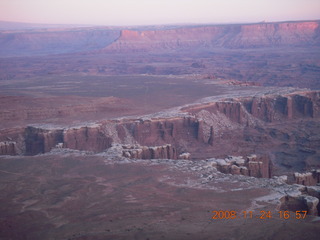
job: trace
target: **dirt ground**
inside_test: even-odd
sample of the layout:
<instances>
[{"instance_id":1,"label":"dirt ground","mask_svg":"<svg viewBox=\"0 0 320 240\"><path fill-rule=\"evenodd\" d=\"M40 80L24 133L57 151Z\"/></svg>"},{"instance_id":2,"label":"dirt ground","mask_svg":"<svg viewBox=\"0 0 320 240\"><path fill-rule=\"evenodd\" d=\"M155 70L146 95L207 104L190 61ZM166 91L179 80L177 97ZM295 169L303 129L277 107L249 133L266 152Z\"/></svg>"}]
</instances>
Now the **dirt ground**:
<instances>
[{"instance_id":1,"label":"dirt ground","mask_svg":"<svg viewBox=\"0 0 320 240\"><path fill-rule=\"evenodd\" d=\"M171 164L152 164L147 162L113 162L98 156L67 155L63 156L51 154L31 157L2 157L0 163L0 224L0 239L83 239L207 239L317 239L320 231L319 218L309 216L301 221L293 218L286 219L280 219L275 205L267 201L260 201L253 211L252 218L244 218L243 211L253 210L254 199L270 194L270 190L235 181L231 178L213 179L209 182L203 183L197 171L190 172L185 169L174 168ZM236 211L238 217L234 219L212 219L213 215L212 211ZM272 211L272 218L259 219L262 211Z\"/></svg>"}]
</instances>

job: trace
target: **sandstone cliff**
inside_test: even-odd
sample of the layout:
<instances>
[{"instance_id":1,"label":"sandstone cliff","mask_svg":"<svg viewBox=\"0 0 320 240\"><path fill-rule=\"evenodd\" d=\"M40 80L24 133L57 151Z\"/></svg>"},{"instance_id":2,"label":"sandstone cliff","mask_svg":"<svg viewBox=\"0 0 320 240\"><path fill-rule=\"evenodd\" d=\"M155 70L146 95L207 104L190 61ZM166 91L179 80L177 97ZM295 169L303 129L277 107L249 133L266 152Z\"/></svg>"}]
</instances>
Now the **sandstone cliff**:
<instances>
[{"instance_id":1,"label":"sandstone cliff","mask_svg":"<svg viewBox=\"0 0 320 240\"><path fill-rule=\"evenodd\" d=\"M320 171L319 169L317 170L312 170L311 172L301 173L294 173L294 178L296 183L299 184L309 186L315 185L319 183L320 183Z\"/></svg>"},{"instance_id":2,"label":"sandstone cliff","mask_svg":"<svg viewBox=\"0 0 320 240\"><path fill-rule=\"evenodd\" d=\"M135 30L115 28L81 28L59 29L47 29L12 31L0 31L0 54L3 56L14 56L70 53L94 51L102 49L105 51L143 51L171 49L220 48L253 48L266 47L289 46L319 46L320 42L319 21L306 21L304 22L262 23L253 24L189 26L177 26L173 28L156 28L149 30Z\"/></svg>"},{"instance_id":3,"label":"sandstone cliff","mask_svg":"<svg viewBox=\"0 0 320 240\"><path fill-rule=\"evenodd\" d=\"M96 153L106 151L114 144L118 144L129 147L123 149L125 155L130 158L169 158L176 159L180 154L188 152L191 159L202 159L229 155L246 156L252 153L260 153L267 156L261 159L248 160L244 166L230 166L226 171L232 173L238 172L243 175L267 177L272 175L270 157L273 152L277 153L273 160L291 168L296 165L300 166L312 156L316 159L319 146L317 125L319 117L320 92L315 91L311 92L297 92L285 95L266 95L251 97L228 99L222 99L194 105L182 108L171 116L167 117L143 117L139 119L133 119L127 118L105 121L98 124L79 127L58 128L30 127L20 131L12 132L2 131L1 136L1 154L8 154L12 155L19 154L32 155L49 152L56 147L88 151ZM296 152L300 154L294 157L300 161L284 162L285 157ZM299 130L298 124L302 121L311 122ZM313 161L309 163L316 167L318 163ZM139 145L145 147L131 148ZM277 154L284 152L284 156Z\"/></svg>"},{"instance_id":4,"label":"sandstone cliff","mask_svg":"<svg viewBox=\"0 0 320 240\"><path fill-rule=\"evenodd\" d=\"M99 49L111 43L119 37L119 30L104 28L80 28L78 29L49 29L29 31L0 31L0 52L1 56L14 56L55 54L81 52L85 52Z\"/></svg>"},{"instance_id":5,"label":"sandstone cliff","mask_svg":"<svg viewBox=\"0 0 320 240\"><path fill-rule=\"evenodd\" d=\"M165 144L167 145L151 147L135 145L122 145L122 155L127 158L134 159L177 159L177 156L176 149L169 144Z\"/></svg>"},{"instance_id":6,"label":"sandstone cliff","mask_svg":"<svg viewBox=\"0 0 320 240\"><path fill-rule=\"evenodd\" d=\"M228 174L239 175L250 176L260 178L260 177L265 178L272 178L272 165L270 159L266 156L258 156L253 154L248 156L244 159L243 157L237 157L231 156L225 159L210 159L210 162L212 162L212 166L217 168L220 172Z\"/></svg>"},{"instance_id":7,"label":"sandstone cliff","mask_svg":"<svg viewBox=\"0 0 320 240\"><path fill-rule=\"evenodd\" d=\"M122 30L119 38L105 49L109 51L154 51L166 49L201 48L251 48L264 47L287 46L310 46L315 45L319 46L320 42L319 33L319 22L314 21L312 22L297 22L275 23L266 23L239 25L224 25L210 26L188 27L183 27L172 29L151 31L153 30L144 31Z\"/></svg>"}]
</instances>

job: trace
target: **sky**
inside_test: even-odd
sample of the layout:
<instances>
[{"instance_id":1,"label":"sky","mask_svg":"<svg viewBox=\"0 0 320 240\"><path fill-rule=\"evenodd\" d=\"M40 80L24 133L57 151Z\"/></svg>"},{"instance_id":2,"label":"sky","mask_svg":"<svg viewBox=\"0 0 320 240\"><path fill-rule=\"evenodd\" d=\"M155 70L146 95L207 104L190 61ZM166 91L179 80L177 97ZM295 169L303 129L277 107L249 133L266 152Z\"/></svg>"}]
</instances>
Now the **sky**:
<instances>
[{"instance_id":1,"label":"sky","mask_svg":"<svg viewBox=\"0 0 320 240\"><path fill-rule=\"evenodd\" d=\"M142 25L165 24L192 23L242 23L268 21L266 22L297 20L313 20L320 19L320 0L0 0L0 21L9 21L35 23L62 24L83 24L106 25Z\"/></svg>"}]
</instances>

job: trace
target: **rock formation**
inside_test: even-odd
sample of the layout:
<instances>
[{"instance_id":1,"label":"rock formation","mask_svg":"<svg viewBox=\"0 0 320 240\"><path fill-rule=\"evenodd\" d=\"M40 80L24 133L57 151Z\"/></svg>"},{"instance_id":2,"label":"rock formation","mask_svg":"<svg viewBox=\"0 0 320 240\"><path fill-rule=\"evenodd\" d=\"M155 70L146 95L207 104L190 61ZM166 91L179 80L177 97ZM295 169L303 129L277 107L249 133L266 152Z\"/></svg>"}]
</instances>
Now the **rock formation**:
<instances>
[{"instance_id":1,"label":"rock formation","mask_svg":"<svg viewBox=\"0 0 320 240\"><path fill-rule=\"evenodd\" d=\"M212 166L217 168L220 172L228 174L239 175L250 176L255 177L272 178L272 168L270 160L265 156L258 156L254 154L246 157L246 159L240 156L240 157L231 156L225 159L209 159L212 164Z\"/></svg>"},{"instance_id":2,"label":"rock formation","mask_svg":"<svg viewBox=\"0 0 320 240\"><path fill-rule=\"evenodd\" d=\"M35 31L8 31L0 32L0 54L3 56L14 56L56 54L89 51L100 49L111 43L120 36L120 30L107 28L96 29L98 28L66 29L53 29L49 30L45 29L39 29Z\"/></svg>"},{"instance_id":3,"label":"rock formation","mask_svg":"<svg viewBox=\"0 0 320 240\"><path fill-rule=\"evenodd\" d=\"M177 154L175 148L174 148L169 144L165 144L167 145L151 147L136 145L122 145L122 155L127 158L134 159L177 159Z\"/></svg>"},{"instance_id":4,"label":"rock formation","mask_svg":"<svg viewBox=\"0 0 320 240\"><path fill-rule=\"evenodd\" d=\"M319 203L320 195L320 189L315 187L308 187L300 186L298 187L299 191L294 194L287 195L280 199L281 203L280 208L280 210L287 210L295 212L296 211L307 211L307 214L312 215L319 216L320 214L320 207Z\"/></svg>"},{"instance_id":5,"label":"rock formation","mask_svg":"<svg viewBox=\"0 0 320 240\"><path fill-rule=\"evenodd\" d=\"M191 158L191 154L189 153L181 153L178 158L178 159L182 159L187 160Z\"/></svg>"},{"instance_id":6,"label":"rock formation","mask_svg":"<svg viewBox=\"0 0 320 240\"><path fill-rule=\"evenodd\" d=\"M320 183L320 169L316 169L318 170L312 170L311 172L299 173L294 173L294 178L296 183L299 184L309 186L315 185L318 183Z\"/></svg>"},{"instance_id":7,"label":"rock formation","mask_svg":"<svg viewBox=\"0 0 320 240\"><path fill-rule=\"evenodd\" d=\"M153 30L143 31L129 30L122 30L119 38L104 49L108 51L157 51L165 49L208 48L220 47L229 48L251 48L277 46L294 46L317 45L320 43L318 30L320 22L314 21L312 22L269 23L265 23L241 25L202 26L185 28L183 27L165 30Z\"/></svg>"},{"instance_id":8,"label":"rock formation","mask_svg":"<svg viewBox=\"0 0 320 240\"><path fill-rule=\"evenodd\" d=\"M25 31L4 31L0 33L0 53L4 56L31 55L84 52L103 49L103 51L121 51L125 52L132 51L156 51L168 49L223 48L250 48L296 46L308 46L319 45L320 41L319 34L319 21L306 21L304 22L263 23L251 24L220 25L204 26L177 26L173 28L168 28L145 30L135 30L115 28L96 28L68 29L39 29L35 32Z\"/></svg>"},{"instance_id":9,"label":"rock formation","mask_svg":"<svg viewBox=\"0 0 320 240\"><path fill-rule=\"evenodd\" d=\"M5 142L0 142L0 155L16 155L17 153L16 146L16 142L10 141L3 141Z\"/></svg>"},{"instance_id":10,"label":"rock formation","mask_svg":"<svg viewBox=\"0 0 320 240\"><path fill-rule=\"evenodd\" d=\"M244 145L248 148L246 154L253 153L254 149L249 147L251 141L254 147L258 144L265 144L274 135L266 136L256 136L250 135L251 140L245 135L267 128L269 123L281 123L299 119L319 119L319 92L300 92L292 94L279 96L269 95L260 97L216 100L208 103L203 103L183 108L171 117L164 117L133 119L110 120L95 125L70 128L59 128L27 127L22 133L18 131L7 135L5 130L0 138L4 143L6 138L10 136L12 142L16 142L23 151L13 152L13 143L3 145L2 154L22 154L31 155L48 152L58 144L62 143L64 148L96 152L100 152L111 147L113 143L147 146L158 146L170 144L177 149L177 156L182 153L188 151L194 156L204 156L197 149L201 147L210 153L219 148L220 144L228 144L230 139ZM261 169L260 160L250 160L248 164L251 175L259 175L268 176L268 169ZM310 149L317 148L317 144L307 144ZM300 99L289 104L290 99ZM234 166L232 171L238 171Z\"/></svg>"}]
</instances>

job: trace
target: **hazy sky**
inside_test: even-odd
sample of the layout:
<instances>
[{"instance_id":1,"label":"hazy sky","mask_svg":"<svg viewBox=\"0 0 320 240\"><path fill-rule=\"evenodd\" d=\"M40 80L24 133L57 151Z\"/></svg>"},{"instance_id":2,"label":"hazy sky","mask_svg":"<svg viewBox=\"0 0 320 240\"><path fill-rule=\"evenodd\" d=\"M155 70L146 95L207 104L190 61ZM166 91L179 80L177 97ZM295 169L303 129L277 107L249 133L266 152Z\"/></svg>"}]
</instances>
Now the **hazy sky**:
<instances>
[{"instance_id":1,"label":"hazy sky","mask_svg":"<svg viewBox=\"0 0 320 240\"><path fill-rule=\"evenodd\" d=\"M180 23L215 23L238 22L282 21L287 20L307 20L320 19L320 0L0 0L0 20L37 23L55 23L78 24L122 25L138 25L157 24Z\"/></svg>"}]
</instances>

